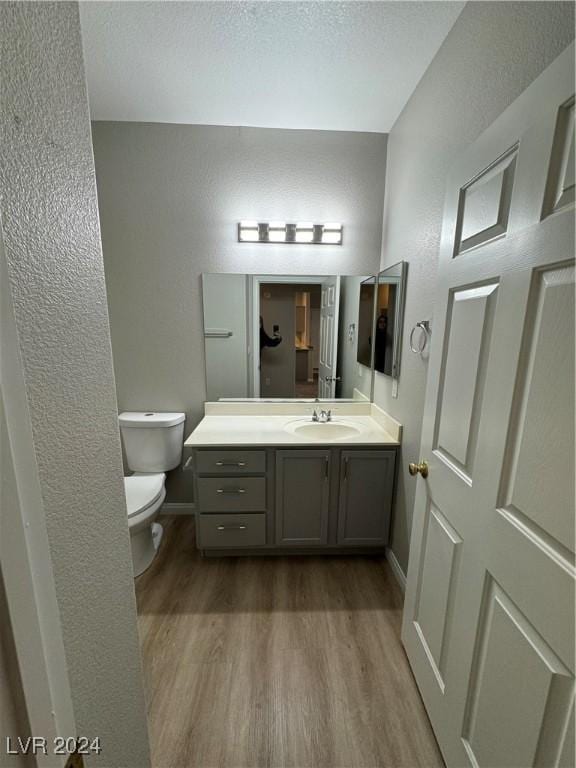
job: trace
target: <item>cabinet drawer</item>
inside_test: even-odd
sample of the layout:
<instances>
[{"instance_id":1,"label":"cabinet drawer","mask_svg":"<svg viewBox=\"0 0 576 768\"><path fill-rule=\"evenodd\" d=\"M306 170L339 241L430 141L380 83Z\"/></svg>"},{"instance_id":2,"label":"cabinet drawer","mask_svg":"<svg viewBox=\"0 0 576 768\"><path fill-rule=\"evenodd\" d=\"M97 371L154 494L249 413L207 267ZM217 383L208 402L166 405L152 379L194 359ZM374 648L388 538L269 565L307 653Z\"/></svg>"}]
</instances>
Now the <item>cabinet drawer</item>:
<instances>
[{"instance_id":1,"label":"cabinet drawer","mask_svg":"<svg viewBox=\"0 0 576 768\"><path fill-rule=\"evenodd\" d=\"M198 450L196 456L196 471L200 474L220 474L225 475L266 473L266 456L265 451L243 450Z\"/></svg>"},{"instance_id":2,"label":"cabinet drawer","mask_svg":"<svg viewBox=\"0 0 576 768\"><path fill-rule=\"evenodd\" d=\"M262 511L266 510L266 479L258 477L221 477L213 478L201 477L197 480L199 508L201 512L231 512Z\"/></svg>"},{"instance_id":3,"label":"cabinet drawer","mask_svg":"<svg viewBox=\"0 0 576 768\"><path fill-rule=\"evenodd\" d=\"M248 547L261 546L266 543L266 514L213 514L213 515L199 515L200 538L201 548L213 548Z\"/></svg>"}]
</instances>

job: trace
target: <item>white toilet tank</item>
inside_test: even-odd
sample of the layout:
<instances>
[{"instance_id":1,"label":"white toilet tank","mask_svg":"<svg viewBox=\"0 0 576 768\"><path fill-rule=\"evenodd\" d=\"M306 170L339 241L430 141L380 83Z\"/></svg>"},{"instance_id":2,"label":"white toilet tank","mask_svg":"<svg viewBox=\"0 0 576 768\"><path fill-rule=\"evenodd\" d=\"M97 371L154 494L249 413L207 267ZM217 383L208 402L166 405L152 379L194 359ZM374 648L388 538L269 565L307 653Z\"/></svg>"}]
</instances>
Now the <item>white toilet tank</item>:
<instances>
[{"instance_id":1,"label":"white toilet tank","mask_svg":"<svg viewBox=\"0 0 576 768\"><path fill-rule=\"evenodd\" d=\"M164 472L173 469L180 464L182 451L185 413L131 412L124 412L119 415L120 428L123 440L126 457L129 469L135 472L149 473Z\"/></svg>"}]
</instances>

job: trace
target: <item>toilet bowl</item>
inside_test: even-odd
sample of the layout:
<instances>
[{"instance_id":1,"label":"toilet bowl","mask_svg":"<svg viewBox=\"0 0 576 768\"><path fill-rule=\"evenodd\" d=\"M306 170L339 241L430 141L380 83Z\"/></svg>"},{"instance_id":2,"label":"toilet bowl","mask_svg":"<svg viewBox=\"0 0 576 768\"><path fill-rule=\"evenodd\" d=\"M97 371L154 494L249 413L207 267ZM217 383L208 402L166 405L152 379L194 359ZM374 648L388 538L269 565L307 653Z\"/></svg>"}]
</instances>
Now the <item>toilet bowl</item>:
<instances>
[{"instance_id":1,"label":"toilet bowl","mask_svg":"<svg viewBox=\"0 0 576 768\"><path fill-rule=\"evenodd\" d=\"M123 412L118 416L128 469L134 473L124 478L126 502L131 545L134 576L139 576L151 565L160 544L163 527L155 522L166 495L165 486L165 472L175 469L181 462L185 413L165 413L148 411L144 412Z\"/></svg>"},{"instance_id":2,"label":"toilet bowl","mask_svg":"<svg viewBox=\"0 0 576 768\"><path fill-rule=\"evenodd\" d=\"M147 474L137 473L124 478L126 500L134 576L139 576L150 566L158 550L162 535L162 526L155 522L166 495L164 484L165 480L165 473L155 473Z\"/></svg>"}]
</instances>

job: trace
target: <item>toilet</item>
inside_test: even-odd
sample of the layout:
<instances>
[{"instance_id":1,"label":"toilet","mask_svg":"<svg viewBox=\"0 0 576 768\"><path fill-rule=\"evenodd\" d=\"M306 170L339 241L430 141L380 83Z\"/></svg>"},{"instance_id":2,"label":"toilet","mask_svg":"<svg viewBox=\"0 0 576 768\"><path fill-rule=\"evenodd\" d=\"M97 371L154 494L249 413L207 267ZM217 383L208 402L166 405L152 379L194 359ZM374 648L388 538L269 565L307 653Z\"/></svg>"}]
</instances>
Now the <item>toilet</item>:
<instances>
[{"instance_id":1,"label":"toilet","mask_svg":"<svg viewBox=\"0 0 576 768\"><path fill-rule=\"evenodd\" d=\"M165 485L165 473L181 464L185 413L133 412L124 412L119 415L120 429L123 441L127 465L133 474L124 478L127 511L134 573L135 578L143 573L151 564L159 547L162 535L162 526L155 521L166 496Z\"/></svg>"}]
</instances>

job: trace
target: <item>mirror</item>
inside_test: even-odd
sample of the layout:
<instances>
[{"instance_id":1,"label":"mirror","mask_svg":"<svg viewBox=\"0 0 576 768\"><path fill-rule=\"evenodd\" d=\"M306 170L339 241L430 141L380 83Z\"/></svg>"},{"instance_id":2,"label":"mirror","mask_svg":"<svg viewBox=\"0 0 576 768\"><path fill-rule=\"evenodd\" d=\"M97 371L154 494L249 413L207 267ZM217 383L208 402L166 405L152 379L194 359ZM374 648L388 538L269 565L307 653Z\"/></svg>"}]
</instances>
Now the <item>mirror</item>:
<instances>
[{"instance_id":1,"label":"mirror","mask_svg":"<svg viewBox=\"0 0 576 768\"><path fill-rule=\"evenodd\" d=\"M400 262L379 273L376 295L374 343L374 369L378 372L398 379L400 367L402 331L407 273L407 262Z\"/></svg>"},{"instance_id":2,"label":"mirror","mask_svg":"<svg viewBox=\"0 0 576 768\"><path fill-rule=\"evenodd\" d=\"M372 400L371 333L374 315L375 277L334 275L330 276L211 274L202 275L207 396L208 400L231 399L357 399Z\"/></svg>"},{"instance_id":3,"label":"mirror","mask_svg":"<svg viewBox=\"0 0 576 768\"><path fill-rule=\"evenodd\" d=\"M374 305L376 278L371 277L361 282L360 286L358 320L358 331L357 362L368 367L372 367L372 342L374 318Z\"/></svg>"}]
</instances>

